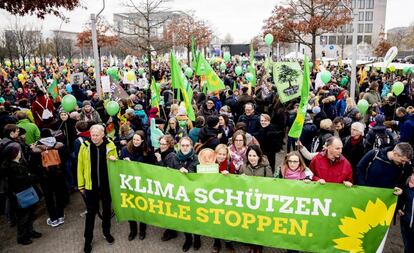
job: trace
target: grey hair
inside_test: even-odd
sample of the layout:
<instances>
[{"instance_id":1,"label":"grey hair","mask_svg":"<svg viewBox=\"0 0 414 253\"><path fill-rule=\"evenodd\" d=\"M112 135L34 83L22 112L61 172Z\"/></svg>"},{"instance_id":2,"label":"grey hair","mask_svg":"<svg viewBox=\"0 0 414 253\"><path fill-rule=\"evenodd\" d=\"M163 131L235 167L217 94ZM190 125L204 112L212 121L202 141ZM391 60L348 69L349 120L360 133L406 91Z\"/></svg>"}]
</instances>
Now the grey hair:
<instances>
[{"instance_id":1,"label":"grey hair","mask_svg":"<svg viewBox=\"0 0 414 253\"><path fill-rule=\"evenodd\" d=\"M335 140L337 140L342 143L341 139L339 137L335 136L332 136L328 138L325 143L324 146L328 147L328 146L332 145Z\"/></svg>"},{"instance_id":2,"label":"grey hair","mask_svg":"<svg viewBox=\"0 0 414 253\"><path fill-rule=\"evenodd\" d=\"M413 149L411 145L409 143L405 142L401 142L396 145L393 150L394 151L410 160L413 158Z\"/></svg>"},{"instance_id":3,"label":"grey hair","mask_svg":"<svg viewBox=\"0 0 414 253\"><path fill-rule=\"evenodd\" d=\"M96 125L91 126L90 131L97 130L103 133L105 133L105 129L102 125L98 124L94 124Z\"/></svg>"}]
</instances>

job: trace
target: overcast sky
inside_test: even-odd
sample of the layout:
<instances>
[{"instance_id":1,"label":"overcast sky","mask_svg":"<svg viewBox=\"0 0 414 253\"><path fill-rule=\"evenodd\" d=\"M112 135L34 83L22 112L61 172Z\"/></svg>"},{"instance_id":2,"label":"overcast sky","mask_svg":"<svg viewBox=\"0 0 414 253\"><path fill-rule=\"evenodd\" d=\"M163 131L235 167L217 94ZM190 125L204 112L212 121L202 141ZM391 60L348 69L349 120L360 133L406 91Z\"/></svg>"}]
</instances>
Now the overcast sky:
<instances>
[{"instance_id":1,"label":"overcast sky","mask_svg":"<svg viewBox=\"0 0 414 253\"><path fill-rule=\"evenodd\" d=\"M254 36L260 33L263 24L263 20L269 17L272 10L279 0L174 0L170 5L172 10L194 10L197 17L208 21L216 34L222 38L229 32L234 39L234 42L247 42ZM414 9L414 0L388 0L387 7L386 25L385 26L386 30L394 27L403 26L407 26L414 21L414 16L411 14ZM85 22L90 18L90 13L97 13L100 9L102 5L102 0L83 0L83 6L87 9L79 8L71 12L64 11L65 15L70 18L70 23L63 23L61 29L63 31L69 31L78 32L82 30ZM55 17L49 16L44 20L39 20L33 17L27 17L23 18L23 22L29 23L47 30L58 30L62 21ZM103 13L107 20L112 23L112 13L125 12L129 10L124 7L122 3L128 0L106 0L106 7ZM1 9L0 16L3 21L15 19L9 14ZM0 27L3 28L7 26L9 22L1 22ZM136 3L140 0L134 0Z\"/></svg>"}]
</instances>

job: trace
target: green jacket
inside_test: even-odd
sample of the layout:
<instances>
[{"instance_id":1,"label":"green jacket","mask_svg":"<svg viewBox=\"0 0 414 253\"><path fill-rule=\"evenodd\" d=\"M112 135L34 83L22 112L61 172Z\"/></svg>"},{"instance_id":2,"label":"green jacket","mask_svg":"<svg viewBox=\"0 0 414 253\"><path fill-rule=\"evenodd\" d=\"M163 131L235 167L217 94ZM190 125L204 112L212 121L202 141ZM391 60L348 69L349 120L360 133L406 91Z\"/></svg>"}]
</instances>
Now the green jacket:
<instances>
[{"instance_id":1,"label":"green jacket","mask_svg":"<svg viewBox=\"0 0 414 253\"><path fill-rule=\"evenodd\" d=\"M40 131L36 124L30 122L29 119L23 119L18 122L17 126L21 128L25 129L26 132L25 137L25 141L27 145L33 144L34 143L40 139Z\"/></svg>"},{"instance_id":2,"label":"green jacket","mask_svg":"<svg viewBox=\"0 0 414 253\"><path fill-rule=\"evenodd\" d=\"M78 156L78 189L81 189L92 190L91 168L90 149L90 141L88 140L84 142L83 142L80 148ZM118 155L115 144L110 140L107 141L110 143L107 143L106 148L107 160L111 156L115 156L118 160Z\"/></svg>"}]
</instances>

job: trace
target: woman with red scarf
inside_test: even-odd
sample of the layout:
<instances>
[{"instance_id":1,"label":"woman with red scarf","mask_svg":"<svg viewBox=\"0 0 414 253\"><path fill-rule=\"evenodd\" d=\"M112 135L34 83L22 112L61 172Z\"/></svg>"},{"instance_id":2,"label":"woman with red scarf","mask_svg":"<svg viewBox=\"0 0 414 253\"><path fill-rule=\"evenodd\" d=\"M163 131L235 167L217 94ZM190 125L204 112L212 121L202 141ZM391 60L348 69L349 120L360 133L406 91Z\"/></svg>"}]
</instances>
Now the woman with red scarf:
<instances>
[{"instance_id":1,"label":"woman with red scarf","mask_svg":"<svg viewBox=\"0 0 414 253\"><path fill-rule=\"evenodd\" d=\"M356 183L356 167L357 165L364 155L365 146L364 135L365 125L359 122L354 122L351 126L351 135L344 139L343 154L350 163L352 167L353 173L353 179Z\"/></svg>"}]
</instances>

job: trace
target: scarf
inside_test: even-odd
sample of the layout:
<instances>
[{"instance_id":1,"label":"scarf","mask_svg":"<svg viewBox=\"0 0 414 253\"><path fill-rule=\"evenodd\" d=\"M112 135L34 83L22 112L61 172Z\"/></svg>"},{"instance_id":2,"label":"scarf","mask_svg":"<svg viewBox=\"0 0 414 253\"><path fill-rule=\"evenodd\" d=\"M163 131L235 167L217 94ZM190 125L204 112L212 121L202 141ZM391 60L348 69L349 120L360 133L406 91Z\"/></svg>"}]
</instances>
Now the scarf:
<instances>
[{"instance_id":1,"label":"scarf","mask_svg":"<svg viewBox=\"0 0 414 253\"><path fill-rule=\"evenodd\" d=\"M235 167L236 172L238 173L246 158L246 151L247 151L246 147L243 147L239 152L234 145L231 145L230 149L231 153L231 160Z\"/></svg>"},{"instance_id":2,"label":"scarf","mask_svg":"<svg viewBox=\"0 0 414 253\"><path fill-rule=\"evenodd\" d=\"M357 145L361 142L362 138L362 136L358 136L360 137L356 139L352 137L350 138L351 144L352 146L356 146Z\"/></svg>"},{"instance_id":3,"label":"scarf","mask_svg":"<svg viewBox=\"0 0 414 253\"><path fill-rule=\"evenodd\" d=\"M299 169L294 171L289 169L284 166L281 167L281 172L282 176L284 179L297 180L302 180L306 178L306 175L304 171L300 171Z\"/></svg>"},{"instance_id":4,"label":"scarf","mask_svg":"<svg viewBox=\"0 0 414 253\"><path fill-rule=\"evenodd\" d=\"M188 154L184 155L181 151L180 149L179 151L178 151L176 156L178 160L182 162L188 160L188 158L192 157L194 154L193 150L191 150Z\"/></svg>"}]
</instances>

